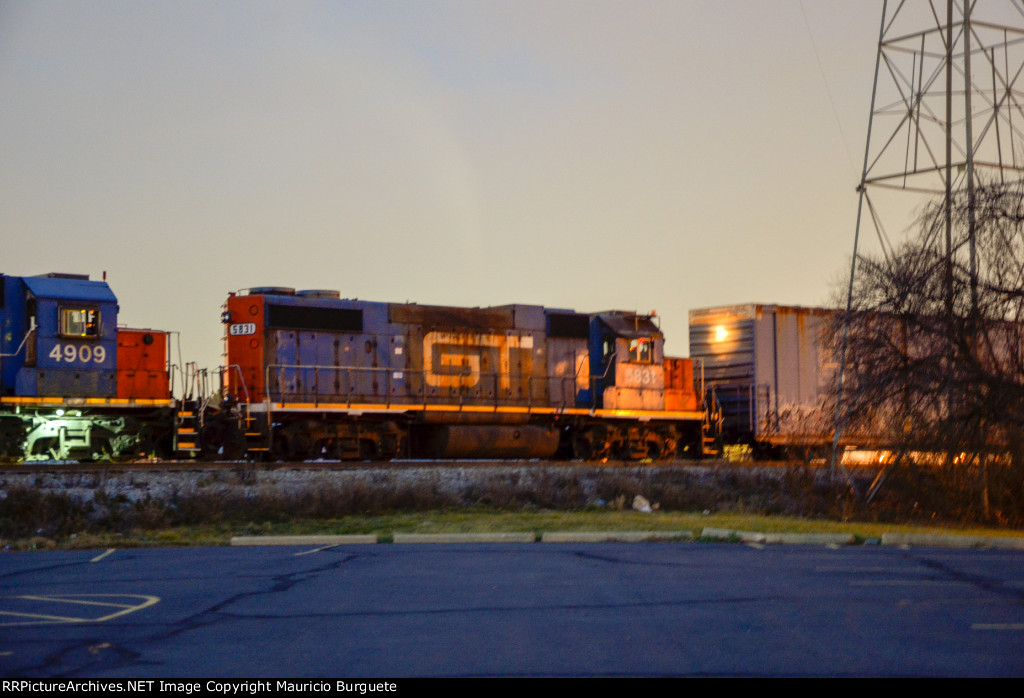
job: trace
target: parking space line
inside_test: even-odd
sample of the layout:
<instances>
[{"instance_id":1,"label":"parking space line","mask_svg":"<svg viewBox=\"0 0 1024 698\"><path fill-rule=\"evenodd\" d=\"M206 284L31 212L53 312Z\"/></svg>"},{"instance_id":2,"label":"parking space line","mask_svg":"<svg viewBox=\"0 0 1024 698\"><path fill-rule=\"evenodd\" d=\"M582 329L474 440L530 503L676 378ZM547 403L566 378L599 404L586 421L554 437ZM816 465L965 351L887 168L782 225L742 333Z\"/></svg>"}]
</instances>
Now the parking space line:
<instances>
[{"instance_id":1,"label":"parking space line","mask_svg":"<svg viewBox=\"0 0 1024 698\"><path fill-rule=\"evenodd\" d=\"M7 597L0 597L0 601L7 598L56 604L73 604L84 606L104 607L117 610L99 617L88 617L0 610L0 618L5 616L31 619L30 620L0 623L0 627L18 625L62 623L70 624L81 623L96 623L108 621L149 607L159 602L160 598L155 596L135 594L82 594L80 595L26 595ZM89 598L140 599L139 603L131 604L119 603L112 601L100 601L88 600Z\"/></svg>"},{"instance_id":2,"label":"parking space line","mask_svg":"<svg viewBox=\"0 0 1024 698\"><path fill-rule=\"evenodd\" d=\"M849 583L854 586L965 586L972 587L976 585L969 582L957 581L929 580L920 580L908 579L906 580L854 580Z\"/></svg>"},{"instance_id":3,"label":"parking space line","mask_svg":"<svg viewBox=\"0 0 1024 698\"><path fill-rule=\"evenodd\" d=\"M134 608L135 604L118 604L107 602L87 601L75 598L59 596L44 596L22 595L15 598L31 600L48 601L58 601L62 603L99 606L109 606L117 608Z\"/></svg>"},{"instance_id":4,"label":"parking space line","mask_svg":"<svg viewBox=\"0 0 1024 698\"><path fill-rule=\"evenodd\" d=\"M25 613L9 611L0 611L0 616L13 616L45 620L49 621L70 623L71 622L81 622L86 619L63 616L57 616L42 614Z\"/></svg>"},{"instance_id":5,"label":"parking space line","mask_svg":"<svg viewBox=\"0 0 1024 698\"><path fill-rule=\"evenodd\" d=\"M117 550L112 548L107 550L103 553L91 559L90 562L94 563L99 561L111 554Z\"/></svg>"}]
</instances>

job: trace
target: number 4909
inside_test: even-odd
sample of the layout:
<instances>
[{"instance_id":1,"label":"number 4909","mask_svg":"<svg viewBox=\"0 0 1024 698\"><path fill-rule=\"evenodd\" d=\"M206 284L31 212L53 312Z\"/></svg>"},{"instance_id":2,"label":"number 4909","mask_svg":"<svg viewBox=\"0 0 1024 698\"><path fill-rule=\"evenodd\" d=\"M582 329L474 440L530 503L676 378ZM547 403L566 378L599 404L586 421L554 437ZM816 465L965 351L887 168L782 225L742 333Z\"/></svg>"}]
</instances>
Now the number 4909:
<instances>
[{"instance_id":1,"label":"number 4909","mask_svg":"<svg viewBox=\"0 0 1024 698\"><path fill-rule=\"evenodd\" d=\"M87 344L73 345L75 344L61 344L59 343L54 345L53 349L49 352L48 356L58 362L77 363L104 363L106 356L106 349L101 345L94 346Z\"/></svg>"}]
</instances>

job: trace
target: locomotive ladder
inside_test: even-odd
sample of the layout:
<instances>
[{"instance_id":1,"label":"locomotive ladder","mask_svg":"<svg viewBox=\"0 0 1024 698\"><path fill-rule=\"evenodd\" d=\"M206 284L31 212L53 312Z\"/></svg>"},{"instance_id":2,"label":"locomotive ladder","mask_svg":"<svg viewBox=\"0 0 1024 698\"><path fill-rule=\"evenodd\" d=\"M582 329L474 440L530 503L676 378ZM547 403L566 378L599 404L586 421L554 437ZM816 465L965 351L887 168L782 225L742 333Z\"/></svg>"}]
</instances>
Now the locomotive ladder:
<instances>
[{"instance_id":1,"label":"locomotive ladder","mask_svg":"<svg viewBox=\"0 0 1024 698\"><path fill-rule=\"evenodd\" d=\"M193 407L178 411L176 417L176 436L175 451L181 453L191 455L195 455L201 450L198 440L198 420L196 411Z\"/></svg>"},{"instance_id":2,"label":"locomotive ladder","mask_svg":"<svg viewBox=\"0 0 1024 698\"><path fill-rule=\"evenodd\" d=\"M247 453L254 453L261 454L270 451L269 443L263 432L261 432L256 424L258 418L253 416L250 409L250 405L247 401L244 405L244 412L242 417L244 438ZM269 417L269 410L267 414Z\"/></svg>"},{"instance_id":3,"label":"locomotive ladder","mask_svg":"<svg viewBox=\"0 0 1024 698\"><path fill-rule=\"evenodd\" d=\"M702 453L706 456L719 456L722 451L722 427L724 419L722 408L712 384L707 391L703 393L705 397L704 410L705 417L702 421Z\"/></svg>"},{"instance_id":4,"label":"locomotive ladder","mask_svg":"<svg viewBox=\"0 0 1024 698\"><path fill-rule=\"evenodd\" d=\"M202 373L194 363L187 363L182 368L182 397L175 415L175 435L174 452L189 457L195 456L201 452L200 433L202 426L202 403L193 399L196 392L202 396Z\"/></svg>"}]
</instances>

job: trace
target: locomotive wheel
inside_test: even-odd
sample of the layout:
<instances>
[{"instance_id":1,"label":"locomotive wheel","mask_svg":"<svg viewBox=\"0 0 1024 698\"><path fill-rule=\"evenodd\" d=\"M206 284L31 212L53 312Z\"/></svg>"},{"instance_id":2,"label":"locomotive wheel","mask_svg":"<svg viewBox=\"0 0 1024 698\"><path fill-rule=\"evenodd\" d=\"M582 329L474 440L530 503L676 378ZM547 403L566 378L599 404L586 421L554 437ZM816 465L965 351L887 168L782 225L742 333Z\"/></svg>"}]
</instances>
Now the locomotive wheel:
<instances>
[{"instance_id":1,"label":"locomotive wheel","mask_svg":"<svg viewBox=\"0 0 1024 698\"><path fill-rule=\"evenodd\" d=\"M89 458L82 458L83 462L112 462L115 460L114 453L114 449L109 439L105 438L101 438L93 443L93 452Z\"/></svg>"},{"instance_id":2,"label":"locomotive wheel","mask_svg":"<svg viewBox=\"0 0 1024 698\"><path fill-rule=\"evenodd\" d=\"M205 424L200 432L199 436L200 456L202 460L213 460L217 457L222 439L223 431L221 424L211 420Z\"/></svg>"},{"instance_id":3,"label":"locomotive wheel","mask_svg":"<svg viewBox=\"0 0 1024 698\"><path fill-rule=\"evenodd\" d=\"M662 451L658 459L665 460L671 460L676 457L678 449L678 442L675 438L667 437L663 441Z\"/></svg>"},{"instance_id":4,"label":"locomotive wheel","mask_svg":"<svg viewBox=\"0 0 1024 698\"><path fill-rule=\"evenodd\" d=\"M409 456L409 443L406 435L402 434L396 439L394 457L399 458Z\"/></svg>"},{"instance_id":5,"label":"locomotive wheel","mask_svg":"<svg viewBox=\"0 0 1024 698\"><path fill-rule=\"evenodd\" d=\"M243 458L246 452L244 438L232 418L222 419L211 418L204 426L200 435L201 459L206 460L239 460Z\"/></svg>"},{"instance_id":6,"label":"locomotive wheel","mask_svg":"<svg viewBox=\"0 0 1024 698\"><path fill-rule=\"evenodd\" d=\"M646 457L655 460L661 460L665 458L666 446L664 439L658 433L649 433L646 438Z\"/></svg>"},{"instance_id":7,"label":"locomotive wheel","mask_svg":"<svg viewBox=\"0 0 1024 698\"><path fill-rule=\"evenodd\" d=\"M290 457L290 448L289 435L282 433L274 435L270 453L273 460L278 461L288 460Z\"/></svg>"},{"instance_id":8,"label":"locomotive wheel","mask_svg":"<svg viewBox=\"0 0 1024 698\"><path fill-rule=\"evenodd\" d=\"M304 460L321 456L320 451L314 452L317 443L306 424L299 423L291 425L274 436L272 453L275 460Z\"/></svg>"},{"instance_id":9,"label":"locomotive wheel","mask_svg":"<svg viewBox=\"0 0 1024 698\"><path fill-rule=\"evenodd\" d=\"M343 436L339 436L326 443L325 448L326 454L328 458L338 460L353 460L358 458L358 445L354 439Z\"/></svg>"},{"instance_id":10,"label":"locomotive wheel","mask_svg":"<svg viewBox=\"0 0 1024 698\"><path fill-rule=\"evenodd\" d=\"M0 460L7 462L20 461L24 455L24 443L27 431L21 419L5 419L0 420Z\"/></svg>"},{"instance_id":11,"label":"locomotive wheel","mask_svg":"<svg viewBox=\"0 0 1024 698\"><path fill-rule=\"evenodd\" d=\"M649 457L649 451L648 442L644 441L631 441L626 439L621 442L615 450L616 455L619 459L626 460L642 460Z\"/></svg>"},{"instance_id":12,"label":"locomotive wheel","mask_svg":"<svg viewBox=\"0 0 1024 698\"><path fill-rule=\"evenodd\" d=\"M223 458L226 460L242 460L245 456L247 452L246 444L244 435L236 428L231 425L226 430L223 443Z\"/></svg>"},{"instance_id":13,"label":"locomotive wheel","mask_svg":"<svg viewBox=\"0 0 1024 698\"><path fill-rule=\"evenodd\" d=\"M603 428L595 427L582 431L578 431L572 436L573 458L587 460L601 460L609 457L611 446Z\"/></svg>"},{"instance_id":14,"label":"locomotive wheel","mask_svg":"<svg viewBox=\"0 0 1024 698\"><path fill-rule=\"evenodd\" d=\"M647 456L654 460L666 461L676 458L678 447L678 440L674 437L669 429L650 430L646 435L647 445Z\"/></svg>"},{"instance_id":15,"label":"locomotive wheel","mask_svg":"<svg viewBox=\"0 0 1024 698\"><path fill-rule=\"evenodd\" d=\"M359 440L359 458L362 460L372 460L381 458L381 454L378 443L375 439L367 438L363 438Z\"/></svg>"}]
</instances>

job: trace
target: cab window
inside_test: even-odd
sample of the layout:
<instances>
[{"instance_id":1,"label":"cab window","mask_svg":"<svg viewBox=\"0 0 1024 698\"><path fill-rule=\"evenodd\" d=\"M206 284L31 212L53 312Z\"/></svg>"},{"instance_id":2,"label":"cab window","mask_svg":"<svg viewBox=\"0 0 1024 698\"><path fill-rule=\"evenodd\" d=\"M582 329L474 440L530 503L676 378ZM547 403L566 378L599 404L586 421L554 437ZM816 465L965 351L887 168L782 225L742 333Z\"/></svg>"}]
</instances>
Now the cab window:
<instances>
[{"instance_id":1,"label":"cab window","mask_svg":"<svg viewBox=\"0 0 1024 698\"><path fill-rule=\"evenodd\" d=\"M615 338L607 335L603 340L603 346L602 351L603 361L605 362L615 354Z\"/></svg>"},{"instance_id":2,"label":"cab window","mask_svg":"<svg viewBox=\"0 0 1024 698\"><path fill-rule=\"evenodd\" d=\"M652 363L652 353L653 343L650 338L635 338L630 340L629 347L629 361L636 363Z\"/></svg>"},{"instance_id":3,"label":"cab window","mask_svg":"<svg viewBox=\"0 0 1024 698\"><path fill-rule=\"evenodd\" d=\"M60 321L59 334L64 337L85 338L98 338L100 326L100 310L87 308L61 308L60 310Z\"/></svg>"}]
</instances>

